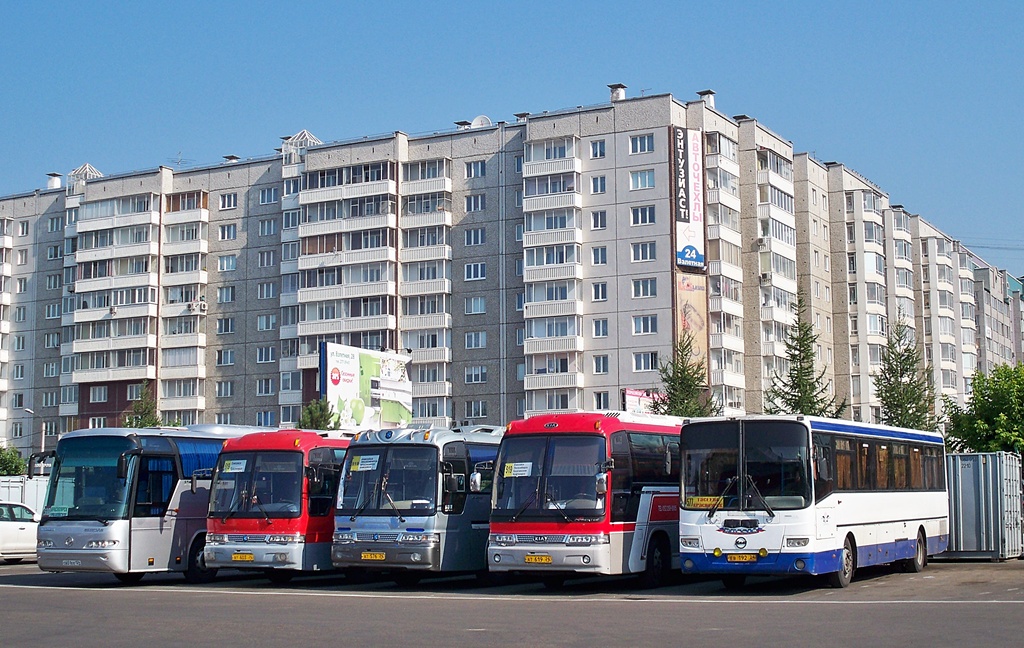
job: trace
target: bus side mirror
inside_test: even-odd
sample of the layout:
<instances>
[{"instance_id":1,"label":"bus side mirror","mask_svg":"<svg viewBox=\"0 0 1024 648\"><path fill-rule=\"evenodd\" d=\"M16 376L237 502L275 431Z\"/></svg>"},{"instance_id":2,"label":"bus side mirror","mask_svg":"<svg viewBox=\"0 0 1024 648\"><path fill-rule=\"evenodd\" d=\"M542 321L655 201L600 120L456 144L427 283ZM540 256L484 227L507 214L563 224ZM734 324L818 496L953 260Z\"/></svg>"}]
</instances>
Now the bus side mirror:
<instances>
[{"instance_id":1,"label":"bus side mirror","mask_svg":"<svg viewBox=\"0 0 1024 648\"><path fill-rule=\"evenodd\" d=\"M604 463L599 465L600 472L607 472L615 468L615 463L613 458L608 458Z\"/></svg>"},{"instance_id":2,"label":"bus side mirror","mask_svg":"<svg viewBox=\"0 0 1024 648\"><path fill-rule=\"evenodd\" d=\"M117 471L116 475L118 479L125 479L127 476L127 465L128 457L133 456L137 456L142 454L142 448L134 448L126 451L119 456L117 462L116 471Z\"/></svg>"},{"instance_id":3,"label":"bus side mirror","mask_svg":"<svg viewBox=\"0 0 1024 648\"><path fill-rule=\"evenodd\" d=\"M194 473L190 480L190 491L193 495L197 493L197 479Z\"/></svg>"},{"instance_id":4,"label":"bus side mirror","mask_svg":"<svg viewBox=\"0 0 1024 648\"><path fill-rule=\"evenodd\" d=\"M443 484L445 493L450 493L465 492L465 476L461 474L452 474L450 473L445 475Z\"/></svg>"},{"instance_id":5,"label":"bus side mirror","mask_svg":"<svg viewBox=\"0 0 1024 648\"><path fill-rule=\"evenodd\" d=\"M27 471L26 478L29 479L33 478L34 474L34 467L36 463L40 463L44 461L48 458L55 458L56 454L54 450L45 451L31 454L27 462Z\"/></svg>"},{"instance_id":6,"label":"bus side mirror","mask_svg":"<svg viewBox=\"0 0 1024 648\"><path fill-rule=\"evenodd\" d=\"M480 472L474 472L470 474L469 488L470 492L474 493L478 493L482 491L482 476Z\"/></svg>"},{"instance_id":7,"label":"bus side mirror","mask_svg":"<svg viewBox=\"0 0 1024 648\"><path fill-rule=\"evenodd\" d=\"M607 472L603 472L595 476L595 486L596 494L600 496L607 493Z\"/></svg>"}]
</instances>

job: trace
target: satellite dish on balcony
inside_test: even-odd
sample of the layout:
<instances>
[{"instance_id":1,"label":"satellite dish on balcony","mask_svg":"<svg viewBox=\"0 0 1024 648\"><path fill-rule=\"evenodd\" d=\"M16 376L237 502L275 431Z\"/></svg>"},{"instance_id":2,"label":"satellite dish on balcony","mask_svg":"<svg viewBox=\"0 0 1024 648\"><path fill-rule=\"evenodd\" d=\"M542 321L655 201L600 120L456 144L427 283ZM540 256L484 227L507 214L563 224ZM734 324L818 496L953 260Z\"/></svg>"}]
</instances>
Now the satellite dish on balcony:
<instances>
[{"instance_id":1,"label":"satellite dish on balcony","mask_svg":"<svg viewBox=\"0 0 1024 648\"><path fill-rule=\"evenodd\" d=\"M471 128L475 128L486 127L492 126L492 122L487 116L483 115L479 115L473 119L470 125Z\"/></svg>"}]
</instances>

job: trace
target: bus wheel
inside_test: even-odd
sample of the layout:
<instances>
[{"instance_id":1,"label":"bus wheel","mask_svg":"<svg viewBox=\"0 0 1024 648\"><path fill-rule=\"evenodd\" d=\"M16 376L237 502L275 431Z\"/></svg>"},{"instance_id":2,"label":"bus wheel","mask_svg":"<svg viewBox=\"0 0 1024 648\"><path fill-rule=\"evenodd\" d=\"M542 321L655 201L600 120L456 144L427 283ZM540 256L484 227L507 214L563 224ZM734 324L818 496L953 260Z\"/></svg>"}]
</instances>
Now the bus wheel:
<instances>
[{"instance_id":1,"label":"bus wheel","mask_svg":"<svg viewBox=\"0 0 1024 648\"><path fill-rule=\"evenodd\" d=\"M414 571L403 571L394 573L392 579L399 587L413 587L417 585L422 578L422 574Z\"/></svg>"},{"instance_id":2,"label":"bus wheel","mask_svg":"<svg viewBox=\"0 0 1024 648\"><path fill-rule=\"evenodd\" d=\"M728 590L737 590L742 588L745 583L746 575L734 575L726 575L721 578L724 587Z\"/></svg>"},{"instance_id":3,"label":"bus wheel","mask_svg":"<svg viewBox=\"0 0 1024 648\"><path fill-rule=\"evenodd\" d=\"M270 582L274 584L286 584L292 580L295 575L295 570L277 569L269 569L265 571L265 575Z\"/></svg>"},{"instance_id":4,"label":"bus wheel","mask_svg":"<svg viewBox=\"0 0 1024 648\"><path fill-rule=\"evenodd\" d=\"M190 583L195 584L200 584L212 582L216 575L218 569L207 567L205 560L204 554L205 540L205 535L201 535L193 541L188 554L188 562L184 574L185 580Z\"/></svg>"},{"instance_id":5,"label":"bus wheel","mask_svg":"<svg viewBox=\"0 0 1024 648\"><path fill-rule=\"evenodd\" d=\"M647 550L645 568L639 578L640 586L645 589L660 587L667 579L671 566L671 558L667 544L663 537L659 535L650 540Z\"/></svg>"},{"instance_id":6,"label":"bus wheel","mask_svg":"<svg viewBox=\"0 0 1024 648\"><path fill-rule=\"evenodd\" d=\"M923 532L919 531L917 538L914 557L913 558L902 561L901 566L904 572L911 573L918 573L922 571L927 563L927 548L925 537Z\"/></svg>"},{"instance_id":7,"label":"bus wheel","mask_svg":"<svg viewBox=\"0 0 1024 648\"><path fill-rule=\"evenodd\" d=\"M844 542L844 546L841 555L840 566L840 570L832 573L828 575L828 582L831 587L836 588L845 588L851 583L855 569L855 556L851 539L848 535Z\"/></svg>"},{"instance_id":8,"label":"bus wheel","mask_svg":"<svg viewBox=\"0 0 1024 648\"><path fill-rule=\"evenodd\" d=\"M145 574L144 572L133 572L131 573L115 573L114 577L123 584L128 585L133 585L140 582Z\"/></svg>"}]
</instances>

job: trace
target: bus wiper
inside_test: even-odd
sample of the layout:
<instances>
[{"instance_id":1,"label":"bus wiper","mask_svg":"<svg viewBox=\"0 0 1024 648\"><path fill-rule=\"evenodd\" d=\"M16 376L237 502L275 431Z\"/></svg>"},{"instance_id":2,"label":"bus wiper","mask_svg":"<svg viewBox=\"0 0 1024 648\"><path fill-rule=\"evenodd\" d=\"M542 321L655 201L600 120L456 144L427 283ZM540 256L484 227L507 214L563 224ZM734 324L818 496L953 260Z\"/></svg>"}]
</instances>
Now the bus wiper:
<instances>
[{"instance_id":1,"label":"bus wiper","mask_svg":"<svg viewBox=\"0 0 1024 648\"><path fill-rule=\"evenodd\" d=\"M528 498L520 507L516 512L510 519L511 522L515 522L520 515L535 501L539 493L539 484L537 490L533 491Z\"/></svg>"},{"instance_id":2,"label":"bus wiper","mask_svg":"<svg viewBox=\"0 0 1024 648\"><path fill-rule=\"evenodd\" d=\"M350 517L350 521L355 521L358 515L359 515L367 508L376 492L378 483L379 482L375 481L374 486L368 494L362 505L360 505L354 513Z\"/></svg>"},{"instance_id":3,"label":"bus wiper","mask_svg":"<svg viewBox=\"0 0 1024 648\"><path fill-rule=\"evenodd\" d=\"M765 510L770 517L775 517L774 511L767 502L763 495L760 492L751 476L747 473L746 479L749 486L752 491L762 502Z\"/></svg>"},{"instance_id":4,"label":"bus wiper","mask_svg":"<svg viewBox=\"0 0 1024 648\"><path fill-rule=\"evenodd\" d=\"M254 487L253 493L251 499L252 503L256 505L263 514L268 525L272 524L272 520L269 515L267 511L262 504L259 497Z\"/></svg>"},{"instance_id":5,"label":"bus wiper","mask_svg":"<svg viewBox=\"0 0 1024 648\"><path fill-rule=\"evenodd\" d=\"M225 513L221 519L222 524L226 523L227 519L238 513L241 502L245 500L245 491L243 488L238 499L238 505L232 507Z\"/></svg>"},{"instance_id":6,"label":"bus wiper","mask_svg":"<svg viewBox=\"0 0 1024 648\"><path fill-rule=\"evenodd\" d=\"M708 511L708 519L710 520L724 502L725 497L729 491L738 481L738 477L732 477L727 480L726 485L718 497L718 499Z\"/></svg>"},{"instance_id":7,"label":"bus wiper","mask_svg":"<svg viewBox=\"0 0 1024 648\"><path fill-rule=\"evenodd\" d=\"M567 515L564 510L554 499L549 493L546 497L547 503L551 504L553 508L559 512L565 520L567 522L573 522Z\"/></svg>"},{"instance_id":8,"label":"bus wiper","mask_svg":"<svg viewBox=\"0 0 1024 648\"><path fill-rule=\"evenodd\" d=\"M397 515L401 523L405 522L404 518L401 514L391 495L387 492L387 488L389 473L383 477L381 484L381 491Z\"/></svg>"}]
</instances>

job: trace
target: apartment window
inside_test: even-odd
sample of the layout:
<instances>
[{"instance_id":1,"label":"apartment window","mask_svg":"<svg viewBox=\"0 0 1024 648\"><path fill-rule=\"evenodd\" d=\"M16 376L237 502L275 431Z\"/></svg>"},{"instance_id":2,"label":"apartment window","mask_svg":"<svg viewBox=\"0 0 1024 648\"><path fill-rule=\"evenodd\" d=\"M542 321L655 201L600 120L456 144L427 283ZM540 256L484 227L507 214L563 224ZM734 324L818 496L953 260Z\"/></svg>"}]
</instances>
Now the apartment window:
<instances>
[{"instance_id":1,"label":"apartment window","mask_svg":"<svg viewBox=\"0 0 1024 648\"><path fill-rule=\"evenodd\" d=\"M470 366L465 369L465 384L472 384L487 383L487 370L486 366L480 365L478 366Z\"/></svg>"},{"instance_id":2,"label":"apartment window","mask_svg":"<svg viewBox=\"0 0 1024 648\"><path fill-rule=\"evenodd\" d=\"M61 315L60 303L52 303L50 304L46 304L45 309L45 319L59 319Z\"/></svg>"},{"instance_id":3,"label":"apartment window","mask_svg":"<svg viewBox=\"0 0 1024 648\"><path fill-rule=\"evenodd\" d=\"M218 257L218 270L224 272L236 270L237 264L237 255L227 255Z\"/></svg>"},{"instance_id":4,"label":"apartment window","mask_svg":"<svg viewBox=\"0 0 1024 648\"><path fill-rule=\"evenodd\" d=\"M486 210L486 198L485 194L475 194L466 196L466 212L476 212Z\"/></svg>"},{"instance_id":5,"label":"apartment window","mask_svg":"<svg viewBox=\"0 0 1024 648\"><path fill-rule=\"evenodd\" d=\"M258 253L258 267L273 267L276 262L276 255L274 250L268 250L266 251L262 251Z\"/></svg>"},{"instance_id":6,"label":"apartment window","mask_svg":"<svg viewBox=\"0 0 1024 648\"><path fill-rule=\"evenodd\" d=\"M276 219L264 219L259 221L259 236L272 236L278 234L278 223Z\"/></svg>"},{"instance_id":7,"label":"apartment window","mask_svg":"<svg viewBox=\"0 0 1024 648\"><path fill-rule=\"evenodd\" d=\"M268 410L269 411L258 411L256 422L257 426L266 427L272 427L276 426L276 412Z\"/></svg>"},{"instance_id":8,"label":"apartment window","mask_svg":"<svg viewBox=\"0 0 1024 648\"><path fill-rule=\"evenodd\" d=\"M516 294L516 298L515 311L523 311L524 307L525 299L525 293L521 292Z\"/></svg>"},{"instance_id":9,"label":"apartment window","mask_svg":"<svg viewBox=\"0 0 1024 648\"><path fill-rule=\"evenodd\" d=\"M257 379L257 396L269 396L274 394L274 382L272 378Z\"/></svg>"},{"instance_id":10,"label":"apartment window","mask_svg":"<svg viewBox=\"0 0 1024 648\"><path fill-rule=\"evenodd\" d=\"M635 262L650 261L656 259L656 246L654 241L647 242L631 243L631 259Z\"/></svg>"},{"instance_id":11,"label":"apartment window","mask_svg":"<svg viewBox=\"0 0 1024 648\"><path fill-rule=\"evenodd\" d=\"M524 234L524 226L521 222L515 225L515 241L520 242L523 240ZM516 206L522 206L521 205Z\"/></svg>"},{"instance_id":12,"label":"apartment window","mask_svg":"<svg viewBox=\"0 0 1024 648\"><path fill-rule=\"evenodd\" d=\"M600 210L591 212L591 230L603 230L607 228L607 212L604 210Z\"/></svg>"},{"instance_id":13,"label":"apartment window","mask_svg":"<svg viewBox=\"0 0 1024 648\"><path fill-rule=\"evenodd\" d=\"M257 347L257 363L268 363L276 361L276 346L270 345L272 346L265 346Z\"/></svg>"},{"instance_id":14,"label":"apartment window","mask_svg":"<svg viewBox=\"0 0 1024 648\"><path fill-rule=\"evenodd\" d=\"M523 169L524 156L519 155L514 157L515 172L521 174Z\"/></svg>"},{"instance_id":15,"label":"apartment window","mask_svg":"<svg viewBox=\"0 0 1024 648\"><path fill-rule=\"evenodd\" d=\"M56 216L48 218L48 232L56 232L62 230L64 226L64 217L60 216Z\"/></svg>"},{"instance_id":16,"label":"apartment window","mask_svg":"<svg viewBox=\"0 0 1024 648\"><path fill-rule=\"evenodd\" d=\"M26 308L23 306L17 306L14 310L14 322L24 322L26 319Z\"/></svg>"},{"instance_id":17,"label":"apartment window","mask_svg":"<svg viewBox=\"0 0 1024 648\"><path fill-rule=\"evenodd\" d=\"M600 318L593 321L593 337L600 338L608 337L608 318Z\"/></svg>"},{"instance_id":18,"label":"apartment window","mask_svg":"<svg viewBox=\"0 0 1024 648\"><path fill-rule=\"evenodd\" d=\"M56 348L60 346L60 333L58 332L44 334L44 348Z\"/></svg>"},{"instance_id":19,"label":"apartment window","mask_svg":"<svg viewBox=\"0 0 1024 648\"><path fill-rule=\"evenodd\" d=\"M482 160L478 160L476 161L466 162L465 166L466 172L466 178L471 178L486 177L486 161Z\"/></svg>"},{"instance_id":20,"label":"apartment window","mask_svg":"<svg viewBox=\"0 0 1024 648\"><path fill-rule=\"evenodd\" d=\"M596 410L606 410L610 409L609 404L609 392L605 391L599 391L594 393L594 405Z\"/></svg>"},{"instance_id":21,"label":"apartment window","mask_svg":"<svg viewBox=\"0 0 1024 648\"><path fill-rule=\"evenodd\" d=\"M215 423L221 425L228 425L232 424L232 415L229 411L228 413L219 413L215 415Z\"/></svg>"},{"instance_id":22,"label":"apartment window","mask_svg":"<svg viewBox=\"0 0 1024 648\"><path fill-rule=\"evenodd\" d=\"M265 188L260 190L259 197L259 203L262 205L270 204L278 202L279 196L278 187L272 187L270 188Z\"/></svg>"},{"instance_id":23,"label":"apartment window","mask_svg":"<svg viewBox=\"0 0 1024 648\"><path fill-rule=\"evenodd\" d=\"M592 301L596 302L601 301L607 301L607 282L595 282L592 287L593 288L592 297Z\"/></svg>"},{"instance_id":24,"label":"apartment window","mask_svg":"<svg viewBox=\"0 0 1024 648\"><path fill-rule=\"evenodd\" d=\"M25 265L27 262L27 255L28 253L26 249L19 249L16 253L16 261L17 265Z\"/></svg>"},{"instance_id":25,"label":"apartment window","mask_svg":"<svg viewBox=\"0 0 1024 648\"><path fill-rule=\"evenodd\" d=\"M221 349L216 351L216 365L221 366L227 366L234 365L234 349Z\"/></svg>"},{"instance_id":26,"label":"apartment window","mask_svg":"<svg viewBox=\"0 0 1024 648\"><path fill-rule=\"evenodd\" d=\"M11 424L12 438L21 438L24 434L24 430L22 422L15 422Z\"/></svg>"},{"instance_id":27,"label":"apartment window","mask_svg":"<svg viewBox=\"0 0 1024 648\"><path fill-rule=\"evenodd\" d=\"M229 303L235 301L235 286L233 285L219 287L217 290L217 299L218 303Z\"/></svg>"},{"instance_id":28,"label":"apartment window","mask_svg":"<svg viewBox=\"0 0 1024 648\"><path fill-rule=\"evenodd\" d=\"M597 246L592 249L592 265L598 266L599 265L607 265L607 246Z\"/></svg>"},{"instance_id":29,"label":"apartment window","mask_svg":"<svg viewBox=\"0 0 1024 648\"><path fill-rule=\"evenodd\" d=\"M475 228L466 230L465 235L465 246L474 246L483 245L486 239L485 228Z\"/></svg>"},{"instance_id":30,"label":"apartment window","mask_svg":"<svg viewBox=\"0 0 1024 648\"><path fill-rule=\"evenodd\" d=\"M634 372L641 372L656 371L658 368L658 355L656 351L641 352L633 353L633 360Z\"/></svg>"},{"instance_id":31,"label":"apartment window","mask_svg":"<svg viewBox=\"0 0 1024 648\"><path fill-rule=\"evenodd\" d=\"M609 355L595 355L593 359L594 363L593 374L607 374L609 371Z\"/></svg>"},{"instance_id":32,"label":"apartment window","mask_svg":"<svg viewBox=\"0 0 1024 648\"><path fill-rule=\"evenodd\" d=\"M142 394L142 383L136 383L134 384L130 384L126 386L126 399L129 401L136 401L141 400Z\"/></svg>"},{"instance_id":33,"label":"apartment window","mask_svg":"<svg viewBox=\"0 0 1024 648\"><path fill-rule=\"evenodd\" d=\"M230 334L235 332L235 320L232 316L227 318L219 318L216 322L216 332L218 335L223 334Z\"/></svg>"},{"instance_id":34,"label":"apartment window","mask_svg":"<svg viewBox=\"0 0 1024 648\"><path fill-rule=\"evenodd\" d=\"M62 245L57 245L47 246L47 260L54 260L62 258L63 255L62 250Z\"/></svg>"},{"instance_id":35,"label":"apartment window","mask_svg":"<svg viewBox=\"0 0 1024 648\"><path fill-rule=\"evenodd\" d=\"M24 379L24 365L20 364L15 364L12 369L12 380L20 380Z\"/></svg>"},{"instance_id":36,"label":"apartment window","mask_svg":"<svg viewBox=\"0 0 1024 648\"><path fill-rule=\"evenodd\" d=\"M602 194L606 192L606 176L596 176L591 179L592 181L591 194Z\"/></svg>"},{"instance_id":37,"label":"apartment window","mask_svg":"<svg viewBox=\"0 0 1024 648\"><path fill-rule=\"evenodd\" d=\"M646 315L632 316L633 326L633 335L639 335L652 334L657 332L657 315Z\"/></svg>"},{"instance_id":38,"label":"apartment window","mask_svg":"<svg viewBox=\"0 0 1024 648\"><path fill-rule=\"evenodd\" d=\"M16 281L16 293L23 293L27 292L27 278L18 278Z\"/></svg>"},{"instance_id":39,"label":"apartment window","mask_svg":"<svg viewBox=\"0 0 1024 648\"><path fill-rule=\"evenodd\" d=\"M465 265L464 275L465 281L471 281L482 280L486 278L486 262L479 262L477 263L470 263Z\"/></svg>"},{"instance_id":40,"label":"apartment window","mask_svg":"<svg viewBox=\"0 0 1024 648\"><path fill-rule=\"evenodd\" d=\"M276 328L277 317L276 314L269 314L267 315L259 315L257 318L257 331L263 331L272 330Z\"/></svg>"},{"instance_id":41,"label":"apartment window","mask_svg":"<svg viewBox=\"0 0 1024 648\"><path fill-rule=\"evenodd\" d=\"M12 394L12 408L24 408L24 393L18 392Z\"/></svg>"},{"instance_id":42,"label":"apartment window","mask_svg":"<svg viewBox=\"0 0 1024 648\"><path fill-rule=\"evenodd\" d=\"M28 236L29 232L29 223L26 221L20 221L18 224L18 236L25 237L23 236Z\"/></svg>"},{"instance_id":43,"label":"apartment window","mask_svg":"<svg viewBox=\"0 0 1024 648\"><path fill-rule=\"evenodd\" d=\"M59 371L57 362L48 362L43 365L43 377L54 377L58 376Z\"/></svg>"},{"instance_id":44,"label":"apartment window","mask_svg":"<svg viewBox=\"0 0 1024 648\"><path fill-rule=\"evenodd\" d=\"M486 348L487 336L485 331L466 332L465 339L465 349L477 349Z\"/></svg>"},{"instance_id":45,"label":"apartment window","mask_svg":"<svg viewBox=\"0 0 1024 648\"><path fill-rule=\"evenodd\" d=\"M237 193L230 193L226 194L221 194L219 198L219 208L222 210L233 209L237 207Z\"/></svg>"},{"instance_id":46,"label":"apartment window","mask_svg":"<svg viewBox=\"0 0 1024 648\"><path fill-rule=\"evenodd\" d=\"M296 260L299 256L300 251L299 242L295 241L296 242L287 242L282 244L281 258L282 262L287 261Z\"/></svg>"},{"instance_id":47,"label":"apartment window","mask_svg":"<svg viewBox=\"0 0 1024 648\"><path fill-rule=\"evenodd\" d=\"M106 417L89 417L89 429L95 429L102 428L106 427Z\"/></svg>"},{"instance_id":48,"label":"apartment window","mask_svg":"<svg viewBox=\"0 0 1024 648\"><path fill-rule=\"evenodd\" d=\"M632 224L635 226L640 225L655 224L655 209L654 205L647 205L645 206L640 206L631 208Z\"/></svg>"},{"instance_id":49,"label":"apartment window","mask_svg":"<svg viewBox=\"0 0 1024 648\"><path fill-rule=\"evenodd\" d=\"M516 346L523 346L525 338L525 328L521 327L516 329Z\"/></svg>"},{"instance_id":50,"label":"apartment window","mask_svg":"<svg viewBox=\"0 0 1024 648\"><path fill-rule=\"evenodd\" d=\"M640 298L653 297L657 295L657 287L656 278L643 278L639 279L633 280L632 285L633 292L632 293L634 298Z\"/></svg>"},{"instance_id":51,"label":"apartment window","mask_svg":"<svg viewBox=\"0 0 1024 648\"><path fill-rule=\"evenodd\" d=\"M654 169L630 172L630 190L636 190L654 188L655 186L655 180Z\"/></svg>"},{"instance_id":52,"label":"apartment window","mask_svg":"<svg viewBox=\"0 0 1024 648\"><path fill-rule=\"evenodd\" d=\"M638 154L652 152L654 151L654 134L644 134L630 137L630 154Z\"/></svg>"},{"instance_id":53,"label":"apartment window","mask_svg":"<svg viewBox=\"0 0 1024 648\"><path fill-rule=\"evenodd\" d=\"M25 339L23 335L14 335L13 338L13 351L25 351Z\"/></svg>"},{"instance_id":54,"label":"apartment window","mask_svg":"<svg viewBox=\"0 0 1024 648\"><path fill-rule=\"evenodd\" d=\"M282 372L281 374L280 391L301 391L302 387L301 380L301 371L294 371L290 372Z\"/></svg>"},{"instance_id":55,"label":"apartment window","mask_svg":"<svg viewBox=\"0 0 1024 648\"><path fill-rule=\"evenodd\" d=\"M102 386L94 386L90 387L90 397L89 399L90 403L96 403L107 402L108 398L108 387L104 385Z\"/></svg>"},{"instance_id":56,"label":"apartment window","mask_svg":"<svg viewBox=\"0 0 1024 648\"><path fill-rule=\"evenodd\" d=\"M465 312L467 315L474 314L481 314L486 312L486 305L484 297L467 297L465 300Z\"/></svg>"},{"instance_id":57,"label":"apartment window","mask_svg":"<svg viewBox=\"0 0 1024 648\"><path fill-rule=\"evenodd\" d=\"M46 290L55 290L61 288L61 278L60 274L51 274L46 276Z\"/></svg>"},{"instance_id":58,"label":"apartment window","mask_svg":"<svg viewBox=\"0 0 1024 648\"><path fill-rule=\"evenodd\" d=\"M469 419L480 418L486 418L487 414L487 402L484 400L473 400L465 402L465 418Z\"/></svg>"},{"instance_id":59,"label":"apartment window","mask_svg":"<svg viewBox=\"0 0 1024 648\"><path fill-rule=\"evenodd\" d=\"M595 140L591 142L591 153L590 157L593 159L598 159L606 157L605 140Z\"/></svg>"},{"instance_id":60,"label":"apartment window","mask_svg":"<svg viewBox=\"0 0 1024 648\"><path fill-rule=\"evenodd\" d=\"M283 211L282 220L283 224L282 225L283 229L294 229L299 226L300 218L300 211L298 210Z\"/></svg>"},{"instance_id":61,"label":"apartment window","mask_svg":"<svg viewBox=\"0 0 1024 648\"><path fill-rule=\"evenodd\" d=\"M284 195L286 196L293 195L299 193L301 186L301 180L298 178L290 178L285 180L284 181Z\"/></svg>"},{"instance_id":62,"label":"apartment window","mask_svg":"<svg viewBox=\"0 0 1024 648\"><path fill-rule=\"evenodd\" d=\"M523 259L519 258L514 260L514 272L515 276L519 277L523 276L523 272L524 264Z\"/></svg>"},{"instance_id":63,"label":"apartment window","mask_svg":"<svg viewBox=\"0 0 1024 648\"><path fill-rule=\"evenodd\" d=\"M219 226L219 240L235 240L237 237L237 224L225 224Z\"/></svg>"},{"instance_id":64,"label":"apartment window","mask_svg":"<svg viewBox=\"0 0 1024 648\"><path fill-rule=\"evenodd\" d=\"M257 284L257 299L271 299L277 297L277 285L273 282L262 282Z\"/></svg>"},{"instance_id":65,"label":"apartment window","mask_svg":"<svg viewBox=\"0 0 1024 648\"><path fill-rule=\"evenodd\" d=\"M215 393L216 397L221 398L230 397L234 396L234 381L217 381L215 388Z\"/></svg>"}]
</instances>

